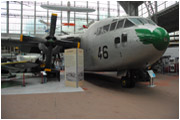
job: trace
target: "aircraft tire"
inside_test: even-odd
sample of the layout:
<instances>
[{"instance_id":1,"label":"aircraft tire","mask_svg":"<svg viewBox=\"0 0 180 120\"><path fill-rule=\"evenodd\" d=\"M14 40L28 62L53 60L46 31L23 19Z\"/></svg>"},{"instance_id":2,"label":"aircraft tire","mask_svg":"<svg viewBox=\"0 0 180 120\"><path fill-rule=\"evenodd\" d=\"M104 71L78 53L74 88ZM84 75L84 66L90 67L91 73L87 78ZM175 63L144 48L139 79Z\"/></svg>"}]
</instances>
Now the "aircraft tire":
<instances>
[{"instance_id":1,"label":"aircraft tire","mask_svg":"<svg viewBox=\"0 0 180 120\"><path fill-rule=\"evenodd\" d=\"M121 80L121 86L124 88L133 88L135 85L135 81L130 79L126 77L123 77Z\"/></svg>"}]
</instances>

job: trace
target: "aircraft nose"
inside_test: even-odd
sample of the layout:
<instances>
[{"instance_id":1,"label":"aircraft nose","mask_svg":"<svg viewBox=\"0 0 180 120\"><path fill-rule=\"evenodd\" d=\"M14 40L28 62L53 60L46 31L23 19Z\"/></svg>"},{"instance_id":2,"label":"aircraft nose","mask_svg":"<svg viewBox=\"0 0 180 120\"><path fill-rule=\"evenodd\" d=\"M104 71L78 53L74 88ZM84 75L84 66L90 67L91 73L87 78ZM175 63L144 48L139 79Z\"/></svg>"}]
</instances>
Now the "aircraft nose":
<instances>
[{"instance_id":1,"label":"aircraft nose","mask_svg":"<svg viewBox=\"0 0 180 120\"><path fill-rule=\"evenodd\" d=\"M160 27L157 28L151 32L150 30L146 29L136 29L137 36L139 37L140 41L144 44L152 44L157 50L162 51L166 49L168 47L169 43L169 35L166 30Z\"/></svg>"},{"instance_id":2,"label":"aircraft nose","mask_svg":"<svg viewBox=\"0 0 180 120\"><path fill-rule=\"evenodd\" d=\"M153 35L152 35L154 39L152 40L153 42L154 47L159 50L164 50L168 47L169 43L169 38L170 40L169 35L165 29L161 28L157 28L153 31Z\"/></svg>"}]
</instances>

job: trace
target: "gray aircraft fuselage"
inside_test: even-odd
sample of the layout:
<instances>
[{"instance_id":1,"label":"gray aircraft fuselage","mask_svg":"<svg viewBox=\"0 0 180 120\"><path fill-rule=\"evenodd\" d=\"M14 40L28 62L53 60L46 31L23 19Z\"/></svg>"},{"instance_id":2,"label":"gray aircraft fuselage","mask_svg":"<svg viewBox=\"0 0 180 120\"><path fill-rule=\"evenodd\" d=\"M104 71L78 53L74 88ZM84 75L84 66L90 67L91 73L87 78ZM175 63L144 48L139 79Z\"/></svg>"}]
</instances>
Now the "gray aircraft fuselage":
<instances>
[{"instance_id":1,"label":"gray aircraft fuselage","mask_svg":"<svg viewBox=\"0 0 180 120\"><path fill-rule=\"evenodd\" d=\"M84 62L85 70L90 71L111 71L124 70L144 68L150 66L160 58L166 50L169 43L169 36L166 30L158 26L151 21L145 18L139 17L124 17L110 18L99 21L90 26L81 36L81 48L84 49Z\"/></svg>"}]
</instances>

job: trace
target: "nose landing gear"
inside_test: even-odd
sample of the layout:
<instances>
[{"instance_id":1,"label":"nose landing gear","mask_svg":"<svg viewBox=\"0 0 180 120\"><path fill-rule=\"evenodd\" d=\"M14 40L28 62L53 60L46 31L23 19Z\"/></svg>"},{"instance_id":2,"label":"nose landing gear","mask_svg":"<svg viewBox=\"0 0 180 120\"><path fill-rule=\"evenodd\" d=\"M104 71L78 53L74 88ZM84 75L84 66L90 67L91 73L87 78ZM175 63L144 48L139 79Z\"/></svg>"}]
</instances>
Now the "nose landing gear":
<instances>
[{"instance_id":1,"label":"nose landing gear","mask_svg":"<svg viewBox=\"0 0 180 120\"><path fill-rule=\"evenodd\" d=\"M142 81L145 82L150 81L150 77L147 72L146 70L129 70L126 75L127 76L122 77L121 80L121 86L124 88L131 88L135 87L135 83L138 81Z\"/></svg>"},{"instance_id":2,"label":"nose landing gear","mask_svg":"<svg viewBox=\"0 0 180 120\"><path fill-rule=\"evenodd\" d=\"M121 82L121 86L124 88L133 88L135 85L135 81L130 79L126 77L122 77Z\"/></svg>"}]
</instances>

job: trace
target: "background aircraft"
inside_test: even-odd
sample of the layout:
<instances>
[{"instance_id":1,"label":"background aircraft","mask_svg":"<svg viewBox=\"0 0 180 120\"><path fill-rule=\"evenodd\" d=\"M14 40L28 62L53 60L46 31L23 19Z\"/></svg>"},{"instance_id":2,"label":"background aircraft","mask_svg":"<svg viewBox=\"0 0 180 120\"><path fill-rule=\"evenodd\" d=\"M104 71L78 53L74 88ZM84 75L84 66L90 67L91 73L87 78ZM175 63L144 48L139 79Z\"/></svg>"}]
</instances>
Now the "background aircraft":
<instances>
[{"instance_id":1,"label":"background aircraft","mask_svg":"<svg viewBox=\"0 0 180 120\"><path fill-rule=\"evenodd\" d=\"M69 26L73 23L70 23L70 14L71 10L73 12L94 12L95 10L96 9L87 8L75 7L71 6L69 1L68 0L67 6L53 5L41 5L42 8L47 9L61 11L67 11L67 24L65 25Z\"/></svg>"},{"instance_id":2,"label":"background aircraft","mask_svg":"<svg viewBox=\"0 0 180 120\"><path fill-rule=\"evenodd\" d=\"M41 19L41 20L38 21L46 26L44 29L46 33L49 33L50 31L50 23L49 22L45 22L45 21ZM82 30L86 29L96 21L93 20L86 25L84 25L77 30ZM60 32L63 33L59 35L61 36L62 34L66 35L70 34L70 33L63 31ZM59 26L57 27L55 28L58 29L61 27ZM63 27L65 23L62 23ZM74 23L74 25L75 25L75 24ZM78 27L78 26L77 25L77 27Z\"/></svg>"}]
</instances>

